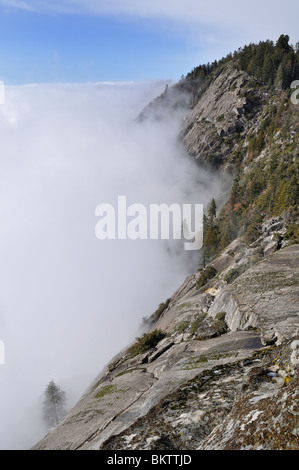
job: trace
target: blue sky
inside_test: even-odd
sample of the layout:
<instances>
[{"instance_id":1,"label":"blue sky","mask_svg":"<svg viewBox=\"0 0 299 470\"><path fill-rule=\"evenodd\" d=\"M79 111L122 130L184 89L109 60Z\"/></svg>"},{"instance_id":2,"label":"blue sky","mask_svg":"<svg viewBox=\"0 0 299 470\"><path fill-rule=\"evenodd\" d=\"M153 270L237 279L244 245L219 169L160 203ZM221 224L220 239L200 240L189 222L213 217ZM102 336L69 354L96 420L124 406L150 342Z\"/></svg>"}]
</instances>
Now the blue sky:
<instances>
[{"instance_id":1,"label":"blue sky","mask_svg":"<svg viewBox=\"0 0 299 470\"><path fill-rule=\"evenodd\" d=\"M72 82L129 81L165 79L177 80L198 64L217 59L247 43L268 39L276 40L280 34L290 34L292 44L297 42L299 5L297 0L287 0L283 3L276 0L253 0L249 3L235 0L222 1L182 0L48 0L0 0L0 79L7 84Z\"/></svg>"}]
</instances>

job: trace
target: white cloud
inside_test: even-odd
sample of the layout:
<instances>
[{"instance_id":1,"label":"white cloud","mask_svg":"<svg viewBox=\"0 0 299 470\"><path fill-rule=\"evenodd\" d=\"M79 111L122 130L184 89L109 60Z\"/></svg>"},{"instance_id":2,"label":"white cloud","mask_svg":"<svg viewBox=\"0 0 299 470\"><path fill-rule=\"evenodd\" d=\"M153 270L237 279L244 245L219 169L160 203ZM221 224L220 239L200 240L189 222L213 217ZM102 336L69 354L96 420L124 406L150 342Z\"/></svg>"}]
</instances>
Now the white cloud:
<instances>
[{"instance_id":1,"label":"white cloud","mask_svg":"<svg viewBox=\"0 0 299 470\"><path fill-rule=\"evenodd\" d=\"M68 13L93 14L126 14L150 18L165 18L178 21L185 21L192 24L199 23L222 24L240 26L246 24L251 30L262 25L267 30L271 25L286 28L293 28L296 22L296 13L298 13L298 2L294 0L286 0L282 9L280 0L265 0L261 2L257 0L252 0L250 4L236 0L228 0L224 2L217 0L211 0L207 2L203 0L111 0L54 0L50 2L39 0L0 0L0 4L7 7L41 11L55 11Z\"/></svg>"},{"instance_id":2,"label":"white cloud","mask_svg":"<svg viewBox=\"0 0 299 470\"><path fill-rule=\"evenodd\" d=\"M8 9L17 9L29 11L34 11L37 9L36 8L33 3L16 0L0 0L0 7L1 5L4 7Z\"/></svg>"}]
</instances>

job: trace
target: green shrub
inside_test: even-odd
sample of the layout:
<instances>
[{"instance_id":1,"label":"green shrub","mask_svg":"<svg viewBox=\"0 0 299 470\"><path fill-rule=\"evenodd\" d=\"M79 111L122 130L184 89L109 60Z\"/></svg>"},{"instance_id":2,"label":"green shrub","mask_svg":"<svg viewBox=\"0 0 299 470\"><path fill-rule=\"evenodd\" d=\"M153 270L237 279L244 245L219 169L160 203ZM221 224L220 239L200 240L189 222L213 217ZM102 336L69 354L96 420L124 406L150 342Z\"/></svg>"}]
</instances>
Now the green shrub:
<instances>
[{"instance_id":1,"label":"green shrub","mask_svg":"<svg viewBox=\"0 0 299 470\"><path fill-rule=\"evenodd\" d=\"M159 342L162 339L166 336L160 329L157 329L151 332L147 333L146 333L140 338L136 338L136 342L128 349L128 354L132 357L134 357L147 351L150 349L155 347Z\"/></svg>"},{"instance_id":2,"label":"green shrub","mask_svg":"<svg viewBox=\"0 0 299 470\"><path fill-rule=\"evenodd\" d=\"M184 320L177 324L177 325L174 330L175 333L180 334L184 332L188 327L189 329L190 321L188 320Z\"/></svg>"},{"instance_id":3,"label":"green shrub","mask_svg":"<svg viewBox=\"0 0 299 470\"><path fill-rule=\"evenodd\" d=\"M159 304L158 308L157 309L153 314L148 317L143 317L142 320L143 325L146 327L152 326L157 322L164 312L168 307L171 299L169 298L164 302Z\"/></svg>"},{"instance_id":4,"label":"green shrub","mask_svg":"<svg viewBox=\"0 0 299 470\"><path fill-rule=\"evenodd\" d=\"M240 266L230 270L224 277L224 280L229 284L233 283L238 277L246 271L248 266L246 265L242 265Z\"/></svg>"},{"instance_id":5,"label":"green shrub","mask_svg":"<svg viewBox=\"0 0 299 470\"><path fill-rule=\"evenodd\" d=\"M228 331L228 326L225 320L226 312L219 312L216 316L214 320L212 325L215 329L217 334L217 336L220 336Z\"/></svg>"},{"instance_id":6,"label":"green shrub","mask_svg":"<svg viewBox=\"0 0 299 470\"><path fill-rule=\"evenodd\" d=\"M152 318L155 322L160 318L163 313L168 307L171 299L169 297L164 303L160 303L159 307L157 309L152 316Z\"/></svg>"},{"instance_id":7,"label":"green shrub","mask_svg":"<svg viewBox=\"0 0 299 470\"><path fill-rule=\"evenodd\" d=\"M246 226L244 237L244 239L245 243L250 244L254 242L260 235L259 228L260 225L263 221L261 214L257 214L253 213L252 214L244 217Z\"/></svg>"},{"instance_id":8,"label":"green shrub","mask_svg":"<svg viewBox=\"0 0 299 470\"><path fill-rule=\"evenodd\" d=\"M210 266L209 266L204 269L197 282L197 286L196 284L197 289L199 289L207 284L209 280L213 279L217 274L217 270Z\"/></svg>"},{"instance_id":9,"label":"green shrub","mask_svg":"<svg viewBox=\"0 0 299 470\"><path fill-rule=\"evenodd\" d=\"M288 227L286 232L284 236L285 239L297 243L299 243L299 224L297 223L290 223Z\"/></svg>"},{"instance_id":10,"label":"green shrub","mask_svg":"<svg viewBox=\"0 0 299 470\"><path fill-rule=\"evenodd\" d=\"M202 324L207 315L206 313L200 313L202 314L198 315L196 319L192 322L190 330L190 333L194 335L200 327Z\"/></svg>"}]
</instances>

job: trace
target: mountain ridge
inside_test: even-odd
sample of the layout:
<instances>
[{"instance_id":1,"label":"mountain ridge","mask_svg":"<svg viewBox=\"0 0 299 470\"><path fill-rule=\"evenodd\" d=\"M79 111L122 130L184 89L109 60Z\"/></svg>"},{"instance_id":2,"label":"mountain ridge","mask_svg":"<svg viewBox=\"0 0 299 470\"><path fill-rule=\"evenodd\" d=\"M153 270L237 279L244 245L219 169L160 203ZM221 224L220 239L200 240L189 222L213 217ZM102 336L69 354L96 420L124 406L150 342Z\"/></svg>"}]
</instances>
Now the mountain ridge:
<instances>
[{"instance_id":1,"label":"mountain ridge","mask_svg":"<svg viewBox=\"0 0 299 470\"><path fill-rule=\"evenodd\" d=\"M176 450L189 449L254 450L299 449L298 384L299 344L299 232L298 224L299 174L298 106L291 104L289 88L297 70L298 53L289 46L287 36L282 35L275 45L270 42L247 46L219 62L196 68L173 87L169 87L141 113L138 119L164 119L176 109L182 110L182 124L180 136L189 154L201 164L231 174L233 181L230 193L217 212L217 204L207 208L204 223L204 241L197 272L191 274L169 299L159 306L156 312L145 321L145 334L111 360L63 421L33 449L142 450ZM257 67L255 75L251 73L253 64ZM275 65L270 67L269 56Z\"/></svg>"}]
</instances>

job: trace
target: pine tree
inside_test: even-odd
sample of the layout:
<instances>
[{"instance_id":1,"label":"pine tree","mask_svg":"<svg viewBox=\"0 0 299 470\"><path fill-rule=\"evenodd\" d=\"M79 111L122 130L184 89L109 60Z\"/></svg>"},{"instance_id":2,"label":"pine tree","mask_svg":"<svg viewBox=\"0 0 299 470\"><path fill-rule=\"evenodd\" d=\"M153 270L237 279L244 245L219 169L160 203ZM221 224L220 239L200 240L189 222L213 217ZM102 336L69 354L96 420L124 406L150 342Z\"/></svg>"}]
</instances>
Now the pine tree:
<instances>
[{"instance_id":1,"label":"pine tree","mask_svg":"<svg viewBox=\"0 0 299 470\"><path fill-rule=\"evenodd\" d=\"M205 250L206 255L209 259L216 253L218 246L219 240L217 228L213 225L211 225L208 229L204 239L203 246Z\"/></svg>"},{"instance_id":2,"label":"pine tree","mask_svg":"<svg viewBox=\"0 0 299 470\"><path fill-rule=\"evenodd\" d=\"M65 405L66 400L66 396L65 392L56 385L52 379L47 386L45 392L45 396L43 405L44 415L44 419L50 429L58 425L60 421L64 418L66 414Z\"/></svg>"},{"instance_id":3,"label":"pine tree","mask_svg":"<svg viewBox=\"0 0 299 470\"><path fill-rule=\"evenodd\" d=\"M265 59L263 66L262 72L262 76L264 83L270 86L273 84L273 81L275 77L275 70L273 58L271 56L267 56Z\"/></svg>"},{"instance_id":4,"label":"pine tree","mask_svg":"<svg viewBox=\"0 0 299 470\"><path fill-rule=\"evenodd\" d=\"M213 198L210 203L208 210L208 215L209 225L213 225L214 221L216 217L216 214L217 208L215 199Z\"/></svg>"},{"instance_id":5,"label":"pine tree","mask_svg":"<svg viewBox=\"0 0 299 470\"><path fill-rule=\"evenodd\" d=\"M211 257L215 254L218 247L219 240L218 239L218 231L215 223L217 207L214 197L209 204L207 217L204 217L204 235L203 246L202 251L203 249L204 265L211 259Z\"/></svg>"},{"instance_id":6,"label":"pine tree","mask_svg":"<svg viewBox=\"0 0 299 470\"><path fill-rule=\"evenodd\" d=\"M233 209L236 204L241 202L240 201L241 190L240 187L240 175L238 174L235 178L233 183L229 198L228 197L227 206L229 209Z\"/></svg>"},{"instance_id":7,"label":"pine tree","mask_svg":"<svg viewBox=\"0 0 299 470\"><path fill-rule=\"evenodd\" d=\"M281 35L278 40L276 44L276 46L280 49L289 50L290 48L289 43L289 39L290 39L288 35Z\"/></svg>"},{"instance_id":8,"label":"pine tree","mask_svg":"<svg viewBox=\"0 0 299 470\"><path fill-rule=\"evenodd\" d=\"M208 258L207 249L203 240L203 245L201 249L199 264L204 268L206 267L206 265ZM203 218L203 239L204 241L208 228L209 225L207 216L204 213Z\"/></svg>"}]
</instances>

